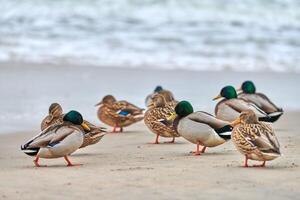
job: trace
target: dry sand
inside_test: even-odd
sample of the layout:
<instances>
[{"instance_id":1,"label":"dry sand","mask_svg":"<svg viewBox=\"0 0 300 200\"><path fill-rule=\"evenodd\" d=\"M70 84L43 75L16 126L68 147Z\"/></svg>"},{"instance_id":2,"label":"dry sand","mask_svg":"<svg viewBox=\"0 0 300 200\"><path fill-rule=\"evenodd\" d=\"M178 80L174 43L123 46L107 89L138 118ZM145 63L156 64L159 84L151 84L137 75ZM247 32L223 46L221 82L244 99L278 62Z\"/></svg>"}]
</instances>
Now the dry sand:
<instances>
[{"instance_id":1,"label":"dry sand","mask_svg":"<svg viewBox=\"0 0 300 200\"><path fill-rule=\"evenodd\" d=\"M243 157L234 149L233 143L229 142L216 148L208 149L207 153L197 157L188 155L189 150L194 150L195 146L180 138L176 144L166 144L154 145L146 143L153 141L155 136L147 130L143 123L127 128L125 133L117 134L109 134L98 144L77 151L70 159L74 162L84 164L79 167L65 167L64 159L46 160L41 160L41 164L48 164L45 168L35 168L32 162L33 158L23 154L20 150L20 145L36 133L34 132L0 135L0 199L44 199L116 199L223 199L299 199L300 193L299 189L300 183L300 136L297 125L300 118L300 113L294 112L288 112L274 127L281 143L281 148L284 155L276 160L268 163L266 168L242 168Z\"/></svg>"}]
</instances>

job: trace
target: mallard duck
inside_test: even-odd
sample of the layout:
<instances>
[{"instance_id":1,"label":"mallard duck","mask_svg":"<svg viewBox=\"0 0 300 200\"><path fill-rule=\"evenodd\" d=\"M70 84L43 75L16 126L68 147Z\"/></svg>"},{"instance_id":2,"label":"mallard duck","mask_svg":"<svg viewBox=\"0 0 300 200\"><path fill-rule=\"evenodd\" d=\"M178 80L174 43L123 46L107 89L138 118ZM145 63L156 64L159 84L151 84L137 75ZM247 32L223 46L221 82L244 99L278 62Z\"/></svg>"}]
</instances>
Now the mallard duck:
<instances>
[{"instance_id":1,"label":"mallard duck","mask_svg":"<svg viewBox=\"0 0 300 200\"><path fill-rule=\"evenodd\" d=\"M63 122L62 118L63 114L63 110L60 104L56 103L52 103L49 108L49 115L45 117L42 121L41 126L41 130L43 130L50 126L50 125L55 124L59 124Z\"/></svg>"},{"instance_id":2,"label":"mallard duck","mask_svg":"<svg viewBox=\"0 0 300 200\"><path fill-rule=\"evenodd\" d=\"M219 95L212 100L216 100L223 97L225 98L219 102L216 106L215 109L215 114L217 118L226 121L233 121L239 116L242 111L249 110L249 109L254 111L261 121L267 121L269 120L269 116L264 111L259 108L254 104L243 99L238 99L237 97L237 93L234 87L230 86L223 87Z\"/></svg>"},{"instance_id":3,"label":"mallard duck","mask_svg":"<svg viewBox=\"0 0 300 200\"><path fill-rule=\"evenodd\" d=\"M191 153L195 155L200 155L199 145L203 146L201 152L204 153L207 147L214 147L222 144L231 138L231 132L232 128L229 122L224 121L216 118L212 115L206 112L200 111L194 112L191 104L187 101L180 101L175 108L175 112L167 120L174 120L173 124L175 129L179 134L181 136L190 142L197 145L196 151Z\"/></svg>"},{"instance_id":4,"label":"mallard duck","mask_svg":"<svg viewBox=\"0 0 300 200\"><path fill-rule=\"evenodd\" d=\"M175 107L178 102L175 99L173 93L168 90L163 89L162 86L157 86L152 94L149 94L146 98L145 103L146 107L150 107L148 106L151 105L152 98L155 94L159 94L163 95L167 103L169 103Z\"/></svg>"},{"instance_id":5,"label":"mallard duck","mask_svg":"<svg viewBox=\"0 0 300 200\"><path fill-rule=\"evenodd\" d=\"M260 167L264 167L266 162L274 159L280 156L280 146L278 141L272 128L268 125L264 123L258 121L256 114L251 110L247 110L242 112L240 116L231 124L234 128L232 132L232 138L233 142L238 150L240 152L245 155L245 162L244 166L248 168L248 159L260 161L264 162L260 165L254 165Z\"/></svg>"},{"instance_id":6,"label":"mallard duck","mask_svg":"<svg viewBox=\"0 0 300 200\"><path fill-rule=\"evenodd\" d=\"M260 93L256 93L256 88L253 82L251 81L244 81L240 89L236 90L239 92L240 90L241 92L242 93L238 94L238 98L240 98L255 104L258 107L268 114L269 117L268 122L274 122L278 120L283 113L283 109L278 107L264 94Z\"/></svg>"},{"instance_id":7,"label":"mallard duck","mask_svg":"<svg viewBox=\"0 0 300 200\"><path fill-rule=\"evenodd\" d=\"M84 129L89 130L89 128L84 122L82 116L79 112L75 111L69 111L63 118L63 123L58 125L55 124L47 128L38 135L24 144L21 148L27 155L34 156L36 157L34 163L36 167L40 167L39 160L41 158L56 158L63 157L67 162L68 166L75 166L68 158L68 156L77 150L82 145L84 138Z\"/></svg>"},{"instance_id":8,"label":"mallard duck","mask_svg":"<svg viewBox=\"0 0 300 200\"><path fill-rule=\"evenodd\" d=\"M112 95L108 95L103 98L101 102L100 102L95 106L100 106L98 110L98 116L99 120L108 125L114 127L112 132L123 132L123 127L126 127L135 123L142 120L144 118L143 115L143 109L140 108L126 101L122 100L123 101L117 101ZM119 128L119 131L117 131L117 128Z\"/></svg>"},{"instance_id":9,"label":"mallard duck","mask_svg":"<svg viewBox=\"0 0 300 200\"><path fill-rule=\"evenodd\" d=\"M52 125L58 125L63 123L63 116L64 118L63 110L60 104L56 103L54 103L50 105L49 110L49 115L45 117L41 124L41 129L42 131ZM88 125L90 130L85 130L84 141L81 147L79 148L81 148L98 143L106 133L106 132L105 128L101 127L98 127L89 122L85 120L83 120L86 125Z\"/></svg>"},{"instance_id":10,"label":"mallard duck","mask_svg":"<svg viewBox=\"0 0 300 200\"><path fill-rule=\"evenodd\" d=\"M159 136L166 137L173 137L172 141L168 142L169 143L174 143L175 141L175 137L178 137L179 135L175 130L172 125L172 123L167 120L168 116L170 116L174 111L174 107L168 105L163 96L159 94L155 94L153 97L148 109L145 114L144 121L147 127L155 134L156 134L156 138L154 144L159 144Z\"/></svg>"}]
</instances>

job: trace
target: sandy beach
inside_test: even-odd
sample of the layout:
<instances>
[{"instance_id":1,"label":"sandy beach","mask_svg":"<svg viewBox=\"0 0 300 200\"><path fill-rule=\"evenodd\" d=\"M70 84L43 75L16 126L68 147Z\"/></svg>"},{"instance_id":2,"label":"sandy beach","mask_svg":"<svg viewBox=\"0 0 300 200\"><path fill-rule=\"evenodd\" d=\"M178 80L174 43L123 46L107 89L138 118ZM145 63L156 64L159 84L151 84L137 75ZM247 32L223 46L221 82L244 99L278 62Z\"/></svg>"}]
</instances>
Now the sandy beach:
<instances>
[{"instance_id":1,"label":"sandy beach","mask_svg":"<svg viewBox=\"0 0 300 200\"><path fill-rule=\"evenodd\" d=\"M300 160L299 156L300 150L300 137L297 130L297 124L299 120L299 113L293 112L284 115L281 121L274 125L280 141L283 156L272 162L267 163L267 168L242 168L243 157L235 149L230 141L216 148L208 149L207 153L196 157L188 154L189 150L194 150L195 146L181 138L177 140L176 144L162 144L158 145L146 144L154 140L154 135L147 130L143 122L128 128L125 133L106 135L100 143L78 151L71 157L72 161L84 165L79 167L65 167L64 159L46 160L41 160L42 165L47 163L48 167L42 168L33 167L32 158L25 155L19 149L20 144L33 135L29 132L5 135L0 135L0 173L1 179L0 183L1 193L0 199L57 199L61 198L68 199L93 199L97 198L108 199L204 199L210 198L215 199L263 199L271 198L276 199L297 199L300 194L299 190L300 176Z\"/></svg>"},{"instance_id":2,"label":"sandy beach","mask_svg":"<svg viewBox=\"0 0 300 200\"><path fill-rule=\"evenodd\" d=\"M2 95L0 107L3 113L0 119L1 126L0 143L0 199L56 199L60 198L69 199L81 198L90 199L100 198L107 199L208 199L264 199L268 198L277 199L296 199L300 194L299 190L300 182L300 145L300 138L297 125L300 118L300 113L294 108L300 97L294 92L299 82L299 75L288 73L277 74L264 72L260 73L220 72L167 71L99 68L93 67L16 64L10 64L1 64L0 89ZM143 106L144 97L159 83L172 90L178 99L187 99L194 103L195 109L199 110L203 109L212 112L215 104L211 99L225 83L237 85L244 79L251 79L255 81L261 91L266 91L277 104L284 106L287 111L284 115L274 126L281 145L283 156L267 164L267 168L242 168L243 158L235 149L231 141L212 149L208 149L207 153L197 157L189 155L189 151L194 150L195 146L180 137L175 144L152 145L147 143L153 142L155 135L149 132L143 123L139 123L126 129L126 133L106 135L100 143L77 151L70 158L75 163L83 163L80 167L66 167L64 159L46 160L41 160L41 164L48 164L46 168L35 168L32 162L33 158L26 155L20 151L20 145L39 132L40 120L46 115L49 104L55 101L60 102L65 110L76 109L80 111L86 119L98 125L102 125L97 119L94 104L98 102L102 96L108 93L114 94L119 98L130 100L138 105Z\"/></svg>"}]
</instances>

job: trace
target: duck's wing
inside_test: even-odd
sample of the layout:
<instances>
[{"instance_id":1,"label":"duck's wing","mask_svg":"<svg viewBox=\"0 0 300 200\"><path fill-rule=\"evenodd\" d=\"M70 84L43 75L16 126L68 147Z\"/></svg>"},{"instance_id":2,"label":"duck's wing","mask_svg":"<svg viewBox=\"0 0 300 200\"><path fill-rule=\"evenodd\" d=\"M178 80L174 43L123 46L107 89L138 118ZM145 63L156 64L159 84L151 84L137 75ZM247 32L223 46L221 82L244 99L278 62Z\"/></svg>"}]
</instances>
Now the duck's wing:
<instances>
[{"instance_id":1,"label":"duck's wing","mask_svg":"<svg viewBox=\"0 0 300 200\"><path fill-rule=\"evenodd\" d=\"M73 128L66 128L65 126L61 125L54 125L47 128L39 134L27 142L22 146L22 149L35 148L45 147L55 143L57 143L61 141L66 137L71 134L76 130L80 130L74 126ZM62 128L64 128L64 131L57 131Z\"/></svg>"},{"instance_id":2,"label":"duck's wing","mask_svg":"<svg viewBox=\"0 0 300 200\"><path fill-rule=\"evenodd\" d=\"M242 131L242 136L252 147L256 147L257 149L263 153L278 154L280 154L280 146L277 138L275 135L273 130L269 125L261 123L257 123L259 124L250 124L246 127L243 129L248 131Z\"/></svg>"},{"instance_id":3,"label":"duck's wing","mask_svg":"<svg viewBox=\"0 0 300 200\"><path fill-rule=\"evenodd\" d=\"M265 95L261 93L249 94L245 94L243 93L239 95L239 98L241 98L247 101L253 102L255 104L267 113L281 112L282 114L283 110L282 109L278 107Z\"/></svg>"},{"instance_id":4,"label":"duck's wing","mask_svg":"<svg viewBox=\"0 0 300 200\"><path fill-rule=\"evenodd\" d=\"M202 111L198 111L186 116L191 120L199 123L203 123L208 125L212 128L215 129L219 129L225 126L230 125L230 123L216 118L216 117L209 113Z\"/></svg>"},{"instance_id":5,"label":"duck's wing","mask_svg":"<svg viewBox=\"0 0 300 200\"><path fill-rule=\"evenodd\" d=\"M175 111L173 109L168 107L169 108L156 108L149 110L145 113L145 117L144 120L147 126L154 130L157 130L155 131L163 134L164 133L175 133L175 130L173 126L173 121L170 121L166 119Z\"/></svg>"},{"instance_id":6,"label":"duck's wing","mask_svg":"<svg viewBox=\"0 0 300 200\"><path fill-rule=\"evenodd\" d=\"M246 101L242 99L236 99L233 101L231 101L229 100L224 103L226 104L231 107L231 108L239 113L246 110L250 110L254 111L257 116L257 117L262 118L268 117L267 113L265 112L254 104L250 102Z\"/></svg>"},{"instance_id":7,"label":"duck's wing","mask_svg":"<svg viewBox=\"0 0 300 200\"><path fill-rule=\"evenodd\" d=\"M137 106L124 100L120 101L119 101L115 103L115 107L117 111L118 109L120 112L132 114L133 115L142 114L144 109L140 108Z\"/></svg>"}]
</instances>

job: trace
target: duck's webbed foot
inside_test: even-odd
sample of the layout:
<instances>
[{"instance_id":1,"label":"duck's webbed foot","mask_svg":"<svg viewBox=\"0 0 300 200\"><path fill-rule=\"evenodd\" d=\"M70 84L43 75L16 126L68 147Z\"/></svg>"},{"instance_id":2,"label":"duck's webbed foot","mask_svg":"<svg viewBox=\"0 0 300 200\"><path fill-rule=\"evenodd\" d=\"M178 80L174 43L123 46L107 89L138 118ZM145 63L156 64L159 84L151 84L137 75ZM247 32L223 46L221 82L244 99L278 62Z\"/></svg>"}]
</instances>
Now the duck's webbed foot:
<instances>
[{"instance_id":1,"label":"duck's webbed foot","mask_svg":"<svg viewBox=\"0 0 300 200\"><path fill-rule=\"evenodd\" d=\"M80 166L83 164L72 164L68 157L66 156L64 156L64 158L67 162L67 166L69 167L76 166Z\"/></svg>"},{"instance_id":2,"label":"duck's webbed foot","mask_svg":"<svg viewBox=\"0 0 300 200\"><path fill-rule=\"evenodd\" d=\"M196 151L193 151L189 152L193 154L191 155L197 156L201 155L201 153L199 149L200 144L198 141Z\"/></svg>"},{"instance_id":3,"label":"duck's webbed foot","mask_svg":"<svg viewBox=\"0 0 300 200\"><path fill-rule=\"evenodd\" d=\"M47 165L40 165L39 162L39 156L36 156L36 157L33 161L36 167L47 167Z\"/></svg>"},{"instance_id":4,"label":"duck's webbed foot","mask_svg":"<svg viewBox=\"0 0 300 200\"><path fill-rule=\"evenodd\" d=\"M159 141L159 135L157 133L155 141L150 143L151 144L160 144Z\"/></svg>"},{"instance_id":5,"label":"duck's webbed foot","mask_svg":"<svg viewBox=\"0 0 300 200\"><path fill-rule=\"evenodd\" d=\"M112 133L118 133L123 132L123 127L121 127L115 126L112 131ZM120 128L119 129L119 130L116 129Z\"/></svg>"}]
</instances>

